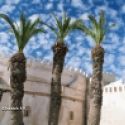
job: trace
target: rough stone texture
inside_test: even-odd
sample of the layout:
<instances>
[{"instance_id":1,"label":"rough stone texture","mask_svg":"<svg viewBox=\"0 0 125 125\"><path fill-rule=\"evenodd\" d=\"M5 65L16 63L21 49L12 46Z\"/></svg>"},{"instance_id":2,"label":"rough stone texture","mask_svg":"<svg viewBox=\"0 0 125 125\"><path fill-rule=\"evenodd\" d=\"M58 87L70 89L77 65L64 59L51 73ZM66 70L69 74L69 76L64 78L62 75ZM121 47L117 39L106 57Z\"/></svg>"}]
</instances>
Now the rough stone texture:
<instances>
[{"instance_id":1,"label":"rough stone texture","mask_svg":"<svg viewBox=\"0 0 125 125\"><path fill-rule=\"evenodd\" d=\"M89 94L90 97L89 102L89 111L87 125L99 125L100 123L100 118L101 112L100 114L102 102L102 83L101 85L102 79L103 70L104 54L104 50L100 45L96 45L96 47L92 49L92 54L93 66L93 70L92 77L89 87L90 85Z\"/></svg>"},{"instance_id":2,"label":"rough stone texture","mask_svg":"<svg viewBox=\"0 0 125 125\"><path fill-rule=\"evenodd\" d=\"M23 118L22 109L21 109L23 105L22 106L22 102L24 94L24 83L26 79L26 59L23 53L17 53L13 55L10 60L10 82L11 92L10 94L11 98L10 102L11 100L10 107L10 119L11 119L9 123L7 124L10 125L24 125L23 122Z\"/></svg>"},{"instance_id":3,"label":"rough stone texture","mask_svg":"<svg viewBox=\"0 0 125 125\"><path fill-rule=\"evenodd\" d=\"M61 79L64 63L67 50L67 46L64 43L58 42L52 47L53 53L53 63L52 74L51 89L50 104L49 116L48 125L58 125L59 118L61 105L62 101L61 94Z\"/></svg>"},{"instance_id":4,"label":"rough stone texture","mask_svg":"<svg viewBox=\"0 0 125 125\"><path fill-rule=\"evenodd\" d=\"M50 97L50 86L52 66L45 64L41 64L37 62L33 62L31 66L28 63L27 74L27 80L24 85L24 91L25 93L23 101L23 106L30 106L31 110L31 111L28 117L24 117L24 124L29 125L48 125L48 120ZM72 71L72 72L65 69L62 75L62 85L63 85L61 89L62 91L62 102L59 120L59 125L67 125L72 124L70 125L75 125L78 123L79 125L83 125L82 122L84 116L83 109L83 100L85 97L85 90L86 78L81 73ZM7 125L8 122L9 124L9 112L0 110L0 125ZM10 97L9 93L4 93L3 96L2 100L0 104L0 109L4 106L9 106L10 104ZM5 80L8 85L9 74L7 69L5 63L0 65L0 69L3 69L4 73L2 78ZM72 111L74 116L72 121L70 118L70 114ZM5 86L8 87L9 89L9 86Z\"/></svg>"}]
</instances>

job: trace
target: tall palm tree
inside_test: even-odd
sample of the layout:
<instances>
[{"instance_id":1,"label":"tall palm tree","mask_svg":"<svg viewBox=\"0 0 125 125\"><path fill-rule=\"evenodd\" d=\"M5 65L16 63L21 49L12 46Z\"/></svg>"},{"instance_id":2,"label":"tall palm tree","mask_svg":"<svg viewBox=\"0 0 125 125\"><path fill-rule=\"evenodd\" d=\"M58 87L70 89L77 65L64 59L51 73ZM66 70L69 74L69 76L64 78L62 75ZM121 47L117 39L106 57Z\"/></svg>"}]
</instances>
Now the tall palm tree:
<instances>
[{"instance_id":1,"label":"tall palm tree","mask_svg":"<svg viewBox=\"0 0 125 125\"><path fill-rule=\"evenodd\" d=\"M86 125L99 125L100 121L100 113L102 102L102 88L101 84L102 78L103 69L104 57L104 50L101 44L104 38L105 34L106 31L104 26L105 24L105 18L103 10L102 12L101 10L99 20L97 21L94 16L90 15L89 17L90 23L90 27L88 27L82 23L78 26L80 26L79 29L80 29L85 33L91 37L94 41L95 42L95 46L92 50L91 53L93 64L93 71L92 78L89 88L90 92L89 98L90 96L90 100L89 105L90 103L88 118L87 122L88 124Z\"/></svg>"},{"instance_id":2,"label":"tall palm tree","mask_svg":"<svg viewBox=\"0 0 125 125\"><path fill-rule=\"evenodd\" d=\"M25 82L27 77L26 74L26 58L23 52L24 49L28 42L30 38L37 34L41 32L44 32L43 28L39 27L41 28L38 27L41 22L39 17L33 21L29 19L26 19L25 15L23 14L20 15L19 25L18 23L12 21L8 16L4 14L0 14L0 18L4 19L10 26L11 28L12 33L15 35L16 41L18 48L18 52L11 57L10 60L10 77L11 95L11 102L10 106L15 109L18 109L16 110L11 110L11 123L10 121L9 125L24 125L23 120L23 116L21 106L22 108L22 102L24 94L24 82Z\"/></svg>"},{"instance_id":3,"label":"tall palm tree","mask_svg":"<svg viewBox=\"0 0 125 125\"><path fill-rule=\"evenodd\" d=\"M71 22L71 18L64 14L62 18L60 19L59 19L54 15L53 15L55 19L56 23L56 27L51 26L46 24L56 35L56 43L52 46L53 56L53 64L52 73L51 90L51 94L50 105L49 116L48 125L58 125L59 115L61 104L61 76L63 69L64 62L66 54L68 50L68 48L66 44L64 39L68 34L71 31L75 29L77 29L77 23L79 23L79 20L74 20L76 21Z\"/></svg>"}]
</instances>

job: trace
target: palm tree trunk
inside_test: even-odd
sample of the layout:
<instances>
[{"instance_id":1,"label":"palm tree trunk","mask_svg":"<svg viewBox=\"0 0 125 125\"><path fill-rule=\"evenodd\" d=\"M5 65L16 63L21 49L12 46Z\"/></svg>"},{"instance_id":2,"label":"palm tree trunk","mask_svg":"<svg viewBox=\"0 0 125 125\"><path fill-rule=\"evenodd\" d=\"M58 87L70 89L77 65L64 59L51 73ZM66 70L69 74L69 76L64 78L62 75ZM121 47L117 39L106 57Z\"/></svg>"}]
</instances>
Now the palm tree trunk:
<instances>
[{"instance_id":1,"label":"palm tree trunk","mask_svg":"<svg viewBox=\"0 0 125 125\"><path fill-rule=\"evenodd\" d=\"M1 102L3 94L3 92L4 91L0 90L0 102Z\"/></svg>"},{"instance_id":2,"label":"palm tree trunk","mask_svg":"<svg viewBox=\"0 0 125 125\"><path fill-rule=\"evenodd\" d=\"M88 125L99 125L100 123L100 119L102 100L102 89L101 85L102 75L103 68L104 56L104 49L99 45L97 45L92 51L93 68L93 72L92 79L90 85L90 103L89 112L88 121Z\"/></svg>"},{"instance_id":3,"label":"palm tree trunk","mask_svg":"<svg viewBox=\"0 0 125 125\"><path fill-rule=\"evenodd\" d=\"M24 125L23 120L23 115L21 107L22 109L22 102L24 94L24 83L26 79L26 59L23 53L17 53L11 57L10 62L10 78L11 94L11 105L10 103L11 108L14 108L11 111L11 118L12 116L11 120L10 125Z\"/></svg>"},{"instance_id":4,"label":"palm tree trunk","mask_svg":"<svg viewBox=\"0 0 125 125\"><path fill-rule=\"evenodd\" d=\"M88 114L89 108L89 88L90 78L88 77L86 77L86 83L85 96L85 100L84 103L83 101L84 105L83 109L84 107L83 111L84 109L83 115L84 113L83 121L83 125L87 125Z\"/></svg>"},{"instance_id":5,"label":"palm tree trunk","mask_svg":"<svg viewBox=\"0 0 125 125\"><path fill-rule=\"evenodd\" d=\"M51 88L50 107L49 116L48 125L58 125L59 114L61 105L61 76L63 68L65 56L67 51L67 47L64 43L58 42L57 42L52 48L54 56L53 57L53 62L52 77Z\"/></svg>"}]
</instances>

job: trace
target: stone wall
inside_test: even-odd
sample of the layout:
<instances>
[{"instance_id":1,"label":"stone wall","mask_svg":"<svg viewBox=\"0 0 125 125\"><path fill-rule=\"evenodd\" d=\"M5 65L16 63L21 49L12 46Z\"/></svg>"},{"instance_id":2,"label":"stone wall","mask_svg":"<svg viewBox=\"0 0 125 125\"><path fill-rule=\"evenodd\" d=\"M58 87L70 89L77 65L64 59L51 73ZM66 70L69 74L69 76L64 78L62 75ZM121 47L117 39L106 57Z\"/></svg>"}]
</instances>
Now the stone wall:
<instances>
[{"instance_id":1,"label":"stone wall","mask_svg":"<svg viewBox=\"0 0 125 125\"><path fill-rule=\"evenodd\" d=\"M52 65L50 64L45 63L41 63L37 61L28 61L27 68L27 73L28 77L26 82L24 83L24 87L25 93L23 101L23 108L28 107L28 108L27 112L25 109L24 114L24 121L25 125L47 125L48 117L49 105L50 97L50 93L51 71ZM82 73L82 72L75 69L67 69L65 68L62 75L62 102L59 120L59 125L83 125L84 112L85 112L83 107L85 107L85 96L86 82L86 78L85 73ZM9 92L4 94L0 103L0 125L9 125L9 111L2 111L3 106L4 107L9 107L10 103L10 94ZM8 61L6 58L4 61L0 62L0 68L2 72L1 78L5 81L4 85L6 84L5 88L9 90L10 90L9 83L9 72L7 69Z\"/></svg>"},{"instance_id":2,"label":"stone wall","mask_svg":"<svg viewBox=\"0 0 125 125\"><path fill-rule=\"evenodd\" d=\"M28 111L24 111L24 121L26 125L47 125L48 117L49 106L50 94L51 73L52 65L51 63L42 62L38 61L34 61L28 60L27 67L27 76L28 74L27 80L24 85L25 91L25 93L23 101L23 105L24 107L28 107ZM87 105L88 101L86 101L86 98L88 98L88 95L85 95L86 91L86 85L88 85L89 81L89 80L86 76L85 72L80 71L82 70L72 69L71 67L67 68L65 66L62 76L62 102L59 120L59 125L85 125L85 112L87 112ZM124 105L125 103L123 99L125 100L124 95L125 95L123 91L119 88L116 90L112 86L112 89L104 87L103 102L102 112L101 119L101 124L99 125L124 125L118 121L124 121L123 115L124 116L125 115L123 106L120 107L121 101ZM0 59L0 72L1 78L0 83L0 88L4 88L5 89L10 90L9 83L9 72L8 68L9 64L8 58L2 58L4 59ZM10 101L10 97L9 92L4 94L0 103L0 125L9 125L9 111L7 112L2 111L2 107L9 107ZM114 76L110 74L105 74L104 77L103 81L103 85L107 85L110 82L115 80ZM117 101L118 106L114 106ZM118 117L119 114L122 115L121 117ZM123 86L122 90L124 89L125 90ZM117 92L113 92L115 91L119 91ZM115 121L117 120L118 122Z\"/></svg>"}]
</instances>

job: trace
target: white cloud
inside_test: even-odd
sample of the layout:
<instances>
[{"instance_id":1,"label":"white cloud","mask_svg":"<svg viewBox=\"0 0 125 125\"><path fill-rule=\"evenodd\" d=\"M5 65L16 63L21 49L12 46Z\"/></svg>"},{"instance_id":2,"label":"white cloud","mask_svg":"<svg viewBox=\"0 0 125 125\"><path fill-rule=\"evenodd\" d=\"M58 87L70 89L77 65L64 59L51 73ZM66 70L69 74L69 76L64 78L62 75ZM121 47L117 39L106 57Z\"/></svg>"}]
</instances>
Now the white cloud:
<instances>
[{"instance_id":1,"label":"white cloud","mask_svg":"<svg viewBox=\"0 0 125 125\"><path fill-rule=\"evenodd\" d=\"M88 74L92 74L92 64L88 62L84 61L86 62L83 62L84 67L86 71Z\"/></svg>"},{"instance_id":2,"label":"white cloud","mask_svg":"<svg viewBox=\"0 0 125 125\"><path fill-rule=\"evenodd\" d=\"M88 13L85 13L81 15L80 18L84 20L88 20Z\"/></svg>"},{"instance_id":3,"label":"white cloud","mask_svg":"<svg viewBox=\"0 0 125 125\"><path fill-rule=\"evenodd\" d=\"M38 4L42 1L39 0L32 0L32 4Z\"/></svg>"},{"instance_id":4,"label":"white cloud","mask_svg":"<svg viewBox=\"0 0 125 125\"><path fill-rule=\"evenodd\" d=\"M10 54L9 50L7 46L2 46L0 50L2 52L0 52L2 55L9 56L11 53Z\"/></svg>"},{"instance_id":5,"label":"white cloud","mask_svg":"<svg viewBox=\"0 0 125 125\"><path fill-rule=\"evenodd\" d=\"M84 47L85 44L81 43L87 41L90 47L94 47L95 45L94 41L89 37L85 37L82 33L82 35L72 33L74 34L65 38L66 42L68 43L70 52L67 54L67 58L66 58L68 65L70 65L74 67L83 67L87 72L88 73L92 73L91 56L91 52L90 48ZM110 51L115 50L117 49L120 53L119 57L115 58L115 54L108 54L106 55L105 64L105 68L121 76L123 76L121 72L125 71L125 70L118 68L121 66L125 66L124 62L125 58L122 54L125 54L124 47L125 49L125 37L122 42L119 35L119 34L113 32L114 30L111 32L113 33L107 33L107 37L108 37L105 41L110 43L111 42L112 44L103 45L105 49ZM46 53L45 54L44 58L50 60L52 57L52 51L50 51L51 47L54 42L54 37L51 38L50 36L52 32L50 32L46 34L40 34L32 38L24 51L29 57L31 52L36 49L36 54L39 58L41 56L42 50L37 49L39 48L44 49ZM82 0L71 0L71 6L76 7L77 9L77 13L80 18L86 21L88 20L88 15L91 10L91 8L93 5L93 0L88 0L87 3L89 3L89 6L83 3ZM105 5L101 6L97 6L94 10L96 14L97 15L100 9L102 9L106 11L107 19L109 16L113 19L117 25L115 29L115 31L124 26L124 21L118 17L119 13L120 12L114 9L113 9L108 6L108 2L105 2ZM17 46L13 46L14 50L10 49L12 47L11 43L7 43L9 38L9 37L6 33L2 32L0 32L0 38L1 44L6 44L6 46L1 46L1 51L5 53L6 54L10 54L10 51L14 52L17 50ZM18 4L21 0L5 0L5 5L1 5L0 11L6 13L12 12L15 8L14 4ZM44 10L48 10L53 8L53 4L52 2L58 1L57 10L55 12L57 16L61 17L64 8L62 7L64 6L62 1L54 0L50 0L45 6ZM33 20L34 20L38 17L42 18L43 20L44 21L50 24L53 24L54 20L50 15L38 12L38 14L34 14L29 18ZM34 4L40 4L42 8L44 3L40 1L42 0L32 0L31 3ZM122 7L121 5L121 13L125 13L125 5L124 3ZM79 41L75 43L71 43L71 38L77 41ZM28 6L27 2L24 2L23 5ZM68 13L72 12L72 8L68 7L70 8L67 9L71 11ZM116 65L115 66L115 61L120 63ZM30 12L32 13L32 10L34 13L34 9L32 8ZM75 20L74 16L72 20Z\"/></svg>"},{"instance_id":6,"label":"white cloud","mask_svg":"<svg viewBox=\"0 0 125 125\"><path fill-rule=\"evenodd\" d=\"M119 55L117 61L118 59L119 65L124 66L125 66L125 56L123 55Z\"/></svg>"},{"instance_id":7,"label":"white cloud","mask_svg":"<svg viewBox=\"0 0 125 125\"><path fill-rule=\"evenodd\" d=\"M116 73L120 73L118 72L118 68L115 68L117 67L113 64L108 67L106 68L109 68L112 72Z\"/></svg>"},{"instance_id":8,"label":"white cloud","mask_svg":"<svg viewBox=\"0 0 125 125\"><path fill-rule=\"evenodd\" d=\"M0 32L0 43L8 43L9 35L8 34L4 32Z\"/></svg>"},{"instance_id":9,"label":"white cloud","mask_svg":"<svg viewBox=\"0 0 125 125\"><path fill-rule=\"evenodd\" d=\"M12 12L15 8L15 6L5 5L4 5L0 8L0 12L5 13Z\"/></svg>"},{"instance_id":10,"label":"white cloud","mask_svg":"<svg viewBox=\"0 0 125 125\"><path fill-rule=\"evenodd\" d=\"M106 14L111 16L115 18L116 16L117 18L118 11L115 10L110 8L106 7Z\"/></svg>"},{"instance_id":11,"label":"white cloud","mask_svg":"<svg viewBox=\"0 0 125 125\"><path fill-rule=\"evenodd\" d=\"M53 8L53 4L51 3L47 3L49 4L45 5L45 9L47 9L48 10Z\"/></svg>"},{"instance_id":12,"label":"white cloud","mask_svg":"<svg viewBox=\"0 0 125 125\"><path fill-rule=\"evenodd\" d=\"M60 2L57 7L59 11L60 10L61 12L65 11L63 9L63 4L64 3Z\"/></svg>"},{"instance_id":13,"label":"white cloud","mask_svg":"<svg viewBox=\"0 0 125 125\"><path fill-rule=\"evenodd\" d=\"M103 45L105 49L110 51L110 52L115 49L117 49L117 48L120 44L120 39L118 35L119 34L113 33L109 33L108 36L104 41L105 41L110 44L103 44Z\"/></svg>"},{"instance_id":14,"label":"white cloud","mask_svg":"<svg viewBox=\"0 0 125 125\"><path fill-rule=\"evenodd\" d=\"M109 5L104 4L106 5L103 5L96 8L98 9L95 9L96 16L97 15L98 15L101 9L102 10L106 13L106 15L111 17L116 18L118 14L118 11L109 7L107 6Z\"/></svg>"},{"instance_id":15,"label":"white cloud","mask_svg":"<svg viewBox=\"0 0 125 125\"><path fill-rule=\"evenodd\" d=\"M46 34L39 34L37 37L38 40L41 46L42 45L43 46L47 44L49 45L51 44L48 44L49 40L48 38L48 41L45 35Z\"/></svg>"},{"instance_id":16,"label":"white cloud","mask_svg":"<svg viewBox=\"0 0 125 125\"><path fill-rule=\"evenodd\" d=\"M80 0L72 0L72 6L77 7L82 7L83 5L82 1Z\"/></svg>"},{"instance_id":17,"label":"white cloud","mask_svg":"<svg viewBox=\"0 0 125 125\"><path fill-rule=\"evenodd\" d=\"M118 49L121 54L125 54L125 44L122 46L118 48L120 49Z\"/></svg>"},{"instance_id":18,"label":"white cloud","mask_svg":"<svg viewBox=\"0 0 125 125\"><path fill-rule=\"evenodd\" d=\"M121 76L124 81L125 81L125 69L121 71Z\"/></svg>"},{"instance_id":19,"label":"white cloud","mask_svg":"<svg viewBox=\"0 0 125 125\"><path fill-rule=\"evenodd\" d=\"M53 24L53 19L51 15L47 14L48 15L44 14L39 14L39 16L44 22L48 22L51 23L52 22ZM38 14L37 13L37 15L38 15Z\"/></svg>"},{"instance_id":20,"label":"white cloud","mask_svg":"<svg viewBox=\"0 0 125 125\"><path fill-rule=\"evenodd\" d=\"M32 19L30 20L35 21L35 19L36 19L41 16L39 14L35 14L29 17L29 19Z\"/></svg>"},{"instance_id":21,"label":"white cloud","mask_svg":"<svg viewBox=\"0 0 125 125\"><path fill-rule=\"evenodd\" d=\"M78 57L74 57L70 58L70 59L67 63L67 65L70 65L77 68L80 66L81 62L80 58Z\"/></svg>"},{"instance_id":22,"label":"white cloud","mask_svg":"<svg viewBox=\"0 0 125 125\"><path fill-rule=\"evenodd\" d=\"M125 47L125 37L123 37L123 41L122 42Z\"/></svg>"},{"instance_id":23,"label":"white cloud","mask_svg":"<svg viewBox=\"0 0 125 125\"><path fill-rule=\"evenodd\" d=\"M5 3L9 5L13 4L17 4L21 1L19 0L6 0Z\"/></svg>"},{"instance_id":24,"label":"white cloud","mask_svg":"<svg viewBox=\"0 0 125 125\"><path fill-rule=\"evenodd\" d=\"M115 57L114 55L110 54L105 54L104 65L107 66L112 65L114 63Z\"/></svg>"},{"instance_id":25,"label":"white cloud","mask_svg":"<svg viewBox=\"0 0 125 125\"><path fill-rule=\"evenodd\" d=\"M122 13L125 13L125 4L123 4L123 6L121 8Z\"/></svg>"},{"instance_id":26,"label":"white cloud","mask_svg":"<svg viewBox=\"0 0 125 125\"><path fill-rule=\"evenodd\" d=\"M89 36L86 37L86 38L90 46L93 47L95 46L95 41Z\"/></svg>"}]
</instances>

